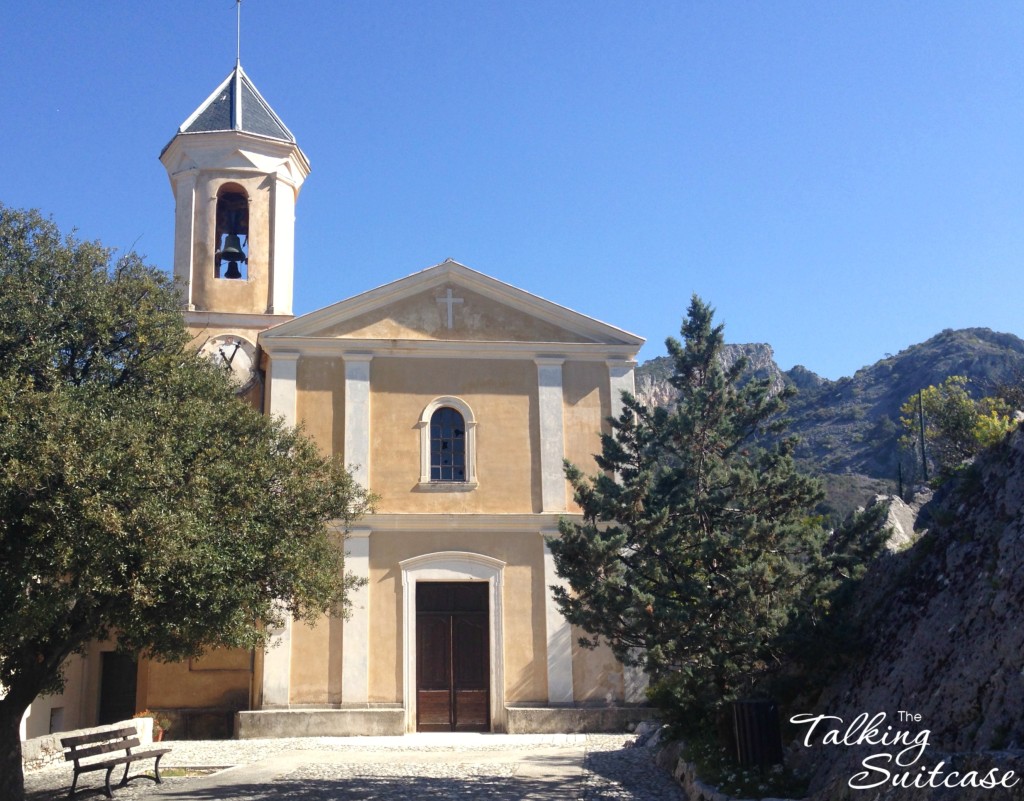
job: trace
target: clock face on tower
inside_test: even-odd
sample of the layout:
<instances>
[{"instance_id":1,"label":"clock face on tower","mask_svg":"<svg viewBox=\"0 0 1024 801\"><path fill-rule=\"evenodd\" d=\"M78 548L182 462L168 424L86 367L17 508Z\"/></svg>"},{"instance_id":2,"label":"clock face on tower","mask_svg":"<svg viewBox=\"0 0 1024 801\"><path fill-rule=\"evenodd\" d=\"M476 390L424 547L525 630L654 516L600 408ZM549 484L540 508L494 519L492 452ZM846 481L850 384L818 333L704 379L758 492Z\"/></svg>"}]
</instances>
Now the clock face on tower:
<instances>
[{"instance_id":1,"label":"clock face on tower","mask_svg":"<svg viewBox=\"0 0 1024 801\"><path fill-rule=\"evenodd\" d=\"M228 372L231 381L238 392L248 388L256 377L257 370L255 345L242 336L234 334L218 334L209 338L199 350L200 354Z\"/></svg>"}]
</instances>

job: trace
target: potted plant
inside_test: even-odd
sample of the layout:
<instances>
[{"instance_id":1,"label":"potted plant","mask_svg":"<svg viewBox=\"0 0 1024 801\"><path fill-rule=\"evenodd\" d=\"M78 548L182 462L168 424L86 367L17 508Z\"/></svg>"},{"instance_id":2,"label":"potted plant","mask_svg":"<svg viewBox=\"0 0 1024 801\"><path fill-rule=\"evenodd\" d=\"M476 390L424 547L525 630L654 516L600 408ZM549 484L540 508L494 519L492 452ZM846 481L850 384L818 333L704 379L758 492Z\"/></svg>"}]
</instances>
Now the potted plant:
<instances>
[{"instance_id":1,"label":"potted plant","mask_svg":"<svg viewBox=\"0 0 1024 801\"><path fill-rule=\"evenodd\" d=\"M153 742L162 741L165 732L171 728L171 723L169 718L162 713L148 710L143 710L132 716L135 718L142 718L146 717L151 718L153 722L152 726Z\"/></svg>"}]
</instances>

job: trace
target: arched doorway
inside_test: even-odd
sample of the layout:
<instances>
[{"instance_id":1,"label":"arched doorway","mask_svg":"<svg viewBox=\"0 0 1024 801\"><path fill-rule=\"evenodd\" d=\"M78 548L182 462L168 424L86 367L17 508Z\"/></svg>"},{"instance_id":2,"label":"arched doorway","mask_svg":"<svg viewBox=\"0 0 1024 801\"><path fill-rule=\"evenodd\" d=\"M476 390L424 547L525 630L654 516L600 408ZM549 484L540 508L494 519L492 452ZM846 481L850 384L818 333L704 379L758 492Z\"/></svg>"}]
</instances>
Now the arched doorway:
<instances>
[{"instance_id":1,"label":"arched doorway","mask_svg":"<svg viewBox=\"0 0 1024 801\"><path fill-rule=\"evenodd\" d=\"M403 585L403 695L406 712L406 731L416 731L421 720L428 721L426 730L451 729L503 731L505 725L501 602L502 576L505 563L487 556L468 552L441 552L415 557L401 562ZM420 647L428 648L430 652L420 659ZM422 698L425 715L419 713ZM421 615L420 602L425 605Z\"/></svg>"}]
</instances>

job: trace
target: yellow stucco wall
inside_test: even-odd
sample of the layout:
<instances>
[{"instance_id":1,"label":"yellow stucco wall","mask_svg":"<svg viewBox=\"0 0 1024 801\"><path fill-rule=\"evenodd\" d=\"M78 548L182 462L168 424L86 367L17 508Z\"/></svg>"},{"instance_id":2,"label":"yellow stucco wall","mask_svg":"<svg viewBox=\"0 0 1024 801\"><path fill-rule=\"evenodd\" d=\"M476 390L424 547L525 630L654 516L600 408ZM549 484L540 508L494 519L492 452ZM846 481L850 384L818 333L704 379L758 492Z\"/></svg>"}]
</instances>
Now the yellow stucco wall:
<instances>
[{"instance_id":1,"label":"yellow stucco wall","mask_svg":"<svg viewBox=\"0 0 1024 801\"><path fill-rule=\"evenodd\" d=\"M342 702L342 641L343 619L323 616L314 624L295 622L292 628L292 667L289 700L291 704L336 704Z\"/></svg>"},{"instance_id":2,"label":"yellow stucco wall","mask_svg":"<svg viewBox=\"0 0 1024 801\"><path fill-rule=\"evenodd\" d=\"M224 649L212 652L202 659L171 663L164 663L153 660L140 660L138 703L140 708L171 709L184 709L206 707L248 709L251 652L237 649Z\"/></svg>"},{"instance_id":3,"label":"yellow stucco wall","mask_svg":"<svg viewBox=\"0 0 1024 801\"><path fill-rule=\"evenodd\" d=\"M402 595L400 561L422 554L446 551L467 551L484 554L506 562L503 584L503 647L506 703L544 701L547 696L545 630L543 598L537 595L537 576L543 576L543 550L539 532L439 532L375 532L370 539L370 654L369 699L371 703L401 702L402 698L403 666Z\"/></svg>"},{"instance_id":4,"label":"yellow stucco wall","mask_svg":"<svg viewBox=\"0 0 1024 801\"><path fill-rule=\"evenodd\" d=\"M343 455L345 426L344 413L344 399L345 366L342 358L308 357L299 360L297 367L297 384L299 388L296 399L296 417L312 440L317 444L324 455Z\"/></svg>"},{"instance_id":5,"label":"yellow stucco wall","mask_svg":"<svg viewBox=\"0 0 1024 801\"><path fill-rule=\"evenodd\" d=\"M563 386L565 457L589 476L599 471L593 457L601 450L600 433L611 430L605 420L610 414L610 395L607 365L597 362L577 362L567 361L563 366ZM579 507L574 501L571 486L567 486L566 495L570 512L579 512Z\"/></svg>"},{"instance_id":6,"label":"yellow stucco wall","mask_svg":"<svg viewBox=\"0 0 1024 801\"><path fill-rule=\"evenodd\" d=\"M595 649L582 648L579 644L580 637L587 636L586 632L572 625L572 650L574 699L577 703L592 704L608 704L622 701L624 691L622 666L614 656L609 647L603 643Z\"/></svg>"},{"instance_id":7,"label":"yellow stucco wall","mask_svg":"<svg viewBox=\"0 0 1024 801\"><path fill-rule=\"evenodd\" d=\"M371 489L380 496L379 512L468 513L527 512L539 511L536 368L532 361L376 358L371 363ZM476 419L476 458L478 487L468 491L430 491L419 487L421 438L417 423L428 403L444 395L454 395L469 405Z\"/></svg>"}]
</instances>

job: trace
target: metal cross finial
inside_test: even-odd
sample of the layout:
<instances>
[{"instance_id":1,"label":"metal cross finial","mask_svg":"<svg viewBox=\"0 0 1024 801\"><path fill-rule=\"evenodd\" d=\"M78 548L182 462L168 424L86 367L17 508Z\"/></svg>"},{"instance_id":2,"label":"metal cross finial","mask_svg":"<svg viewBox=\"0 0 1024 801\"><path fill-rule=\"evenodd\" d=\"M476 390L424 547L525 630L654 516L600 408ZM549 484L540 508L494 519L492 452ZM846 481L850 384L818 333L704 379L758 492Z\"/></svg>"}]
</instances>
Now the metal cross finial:
<instances>
[{"instance_id":1,"label":"metal cross finial","mask_svg":"<svg viewBox=\"0 0 1024 801\"><path fill-rule=\"evenodd\" d=\"M240 12L242 0L236 0L236 67L240 65Z\"/></svg>"}]
</instances>

